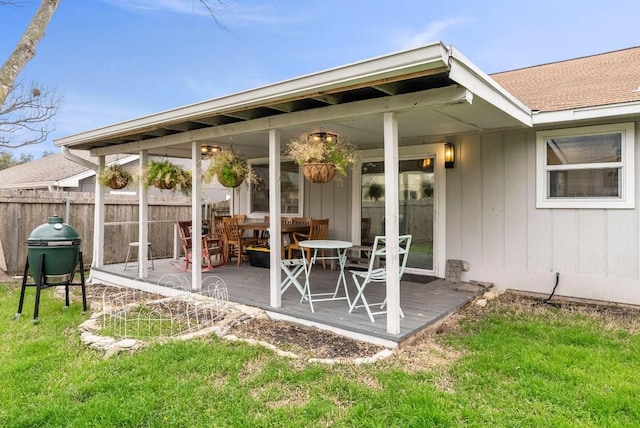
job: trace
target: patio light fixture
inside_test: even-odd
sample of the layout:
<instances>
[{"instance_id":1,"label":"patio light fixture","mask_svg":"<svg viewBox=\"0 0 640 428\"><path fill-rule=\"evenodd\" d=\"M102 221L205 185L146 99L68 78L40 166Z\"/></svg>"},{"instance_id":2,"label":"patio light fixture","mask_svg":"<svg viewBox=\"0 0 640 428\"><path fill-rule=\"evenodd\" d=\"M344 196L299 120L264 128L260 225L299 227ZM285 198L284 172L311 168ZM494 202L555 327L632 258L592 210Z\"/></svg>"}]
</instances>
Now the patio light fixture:
<instances>
[{"instance_id":1,"label":"patio light fixture","mask_svg":"<svg viewBox=\"0 0 640 428\"><path fill-rule=\"evenodd\" d=\"M201 148L201 155L206 158L210 157L212 154L220 151L223 149L219 146L215 145L202 145Z\"/></svg>"},{"instance_id":2,"label":"patio light fixture","mask_svg":"<svg viewBox=\"0 0 640 428\"><path fill-rule=\"evenodd\" d=\"M445 168L454 168L455 156L454 144L452 143L445 143L444 146L444 156Z\"/></svg>"},{"instance_id":3,"label":"patio light fixture","mask_svg":"<svg viewBox=\"0 0 640 428\"><path fill-rule=\"evenodd\" d=\"M337 134L332 133L328 132L321 131L319 132L315 132L306 134L306 142L322 142L323 144L336 142L338 138Z\"/></svg>"}]
</instances>

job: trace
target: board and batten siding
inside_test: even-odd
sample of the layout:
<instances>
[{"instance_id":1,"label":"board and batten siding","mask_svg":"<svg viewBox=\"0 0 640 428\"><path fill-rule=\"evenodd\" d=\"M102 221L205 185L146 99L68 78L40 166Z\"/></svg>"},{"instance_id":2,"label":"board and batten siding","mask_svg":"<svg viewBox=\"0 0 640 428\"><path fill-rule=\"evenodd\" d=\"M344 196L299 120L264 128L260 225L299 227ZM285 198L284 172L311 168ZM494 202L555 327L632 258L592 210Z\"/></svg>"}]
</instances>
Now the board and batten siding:
<instances>
[{"instance_id":1,"label":"board and batten siding","mask_svg":"<svg viewBox=\"0 0 640 428\"><path fill-rule=\"evenodd\" d=\"M492 282L500 287L549 294L554 287L556 271L561 275L556 295L635 304L640 304L638 217L639 187L636 183L636 209L536 209L536 130L523 130L460 137L456 144L457 156L455 168L447 170L446 249L447 259L461 259L468 263L469 271L463 273L463 280L475 280ZM638 159L637 131L635 155ZM636 167L635 180L637 184L639 174Z\"/></svg>"}]
</instances>

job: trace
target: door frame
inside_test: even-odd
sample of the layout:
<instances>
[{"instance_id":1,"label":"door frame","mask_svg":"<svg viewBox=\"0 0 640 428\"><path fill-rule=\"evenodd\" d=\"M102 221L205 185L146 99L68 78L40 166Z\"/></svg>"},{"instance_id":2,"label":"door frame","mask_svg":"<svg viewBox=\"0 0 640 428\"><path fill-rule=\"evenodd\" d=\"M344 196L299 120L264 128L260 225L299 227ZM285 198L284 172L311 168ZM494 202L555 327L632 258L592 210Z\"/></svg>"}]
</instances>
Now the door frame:
<instances>
[{"instance_id":1,"label":"door frame","mask_svg":"<svg viewBox=\"0 0 640 428\"><path fill-rule=\"evenodd\" d=\"M444 167L444 143L436 143L399 147L399 160L409 160L423 158L429 156L435 156L434 175L434 223L433 228L434 232L433 241L433 269L406 268L406 272L421 275L444 277L446 261L446 171ZM362 163L384 161L383 149L374 149L359 152L360 160L352 167L352 214L351 237L352 242L361 243L361 211L362 191L361 187L362 173Z\"/></svg>"}]
</instances>

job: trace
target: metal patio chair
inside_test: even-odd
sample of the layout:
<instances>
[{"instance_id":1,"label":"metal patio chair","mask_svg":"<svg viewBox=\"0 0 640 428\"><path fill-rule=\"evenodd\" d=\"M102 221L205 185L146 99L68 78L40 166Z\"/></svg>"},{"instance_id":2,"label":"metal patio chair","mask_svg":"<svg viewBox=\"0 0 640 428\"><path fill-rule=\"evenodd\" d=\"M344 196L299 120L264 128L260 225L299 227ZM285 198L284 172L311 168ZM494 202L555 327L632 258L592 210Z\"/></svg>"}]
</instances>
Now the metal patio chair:
<instances>
[{"instance_id":1,"label":"metal patio chair","mask_svg":"<svg viewBox=\"0 0 640 428\"><path fill-rule=\"evenodd\" d=\"M386 297L382 302L376 303L369 303L366 298L364 293L366 288L373 283L380 283L385 284L387 280L387 270L384 263L381 259L386 257L386 236L376 236L374 242L367 271L362 271L350 270L357 290L356 296L351 303L349 310L349 314L355 309L361 307L365 308L371 322L375 322L374 315L382 314L388 311L382 310L386 305ZM412 235L403 235L399 237L399 246L400 268L399 275L401 280L405 269L409 253L412 237ZM379 306L380 311L372 312L370 306ZM404 314L400 308L400 314L404 319ZM358 305L358 301L363 302Z\"/></svg>"}]
</instances>

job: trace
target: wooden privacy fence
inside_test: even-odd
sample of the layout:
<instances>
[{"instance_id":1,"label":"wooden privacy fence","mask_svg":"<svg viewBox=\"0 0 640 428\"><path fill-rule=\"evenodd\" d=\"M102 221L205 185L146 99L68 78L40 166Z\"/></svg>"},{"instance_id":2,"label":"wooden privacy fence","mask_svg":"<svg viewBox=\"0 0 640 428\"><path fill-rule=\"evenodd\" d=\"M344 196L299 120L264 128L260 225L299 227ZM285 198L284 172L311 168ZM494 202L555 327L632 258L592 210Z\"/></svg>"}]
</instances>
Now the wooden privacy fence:
<instances>
[{"instance_id":1,"label":"wooden privacy fence","mask_svg":"<svg viewBox=\"0 0 640 428\"><path fill-rule=\"evenodd\" d=\"M81 246L85 267L91 266L92 257L94 222L94 194L77 192L54 192L35 190L1 190L0 195L0 243L0 269L11 275L22 275L27 255L27 240L33 229L46 222L48 217L55 215L65 218L68 208L69 214L68 223L76 230L82 241ZM138 241L138 198L134 195L106 196L104 260L105 264L123 262L130 242ZM174 221L191 219L191 207L190 200L180 195L167 194L160 196L149 195L149 239L154 257L173 257Z\"/></svg>"}]
</instances>

